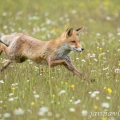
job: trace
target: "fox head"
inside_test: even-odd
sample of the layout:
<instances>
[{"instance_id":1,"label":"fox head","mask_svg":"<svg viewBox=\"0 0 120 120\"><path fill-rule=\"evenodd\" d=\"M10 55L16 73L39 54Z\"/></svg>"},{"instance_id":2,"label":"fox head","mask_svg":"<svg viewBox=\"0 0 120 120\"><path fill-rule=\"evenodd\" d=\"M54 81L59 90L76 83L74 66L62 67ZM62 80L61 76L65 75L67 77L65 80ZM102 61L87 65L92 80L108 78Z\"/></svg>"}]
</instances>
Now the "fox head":
<instances>
[{"instance_id":1,"label":"fox head","mask_svg":"<svg viewBox=\"0 0 120 120\"><path fill-rule=\"evenodd\" d=\"M65 33L65 37L64 35L65 39L66 48L71 51L81 52L85 49L81 46L79 39L79 34L82 28L79 28L75 30L72 29L74 28L69 28L71 29L67 29Z\"/></svg>"}]
</instances>

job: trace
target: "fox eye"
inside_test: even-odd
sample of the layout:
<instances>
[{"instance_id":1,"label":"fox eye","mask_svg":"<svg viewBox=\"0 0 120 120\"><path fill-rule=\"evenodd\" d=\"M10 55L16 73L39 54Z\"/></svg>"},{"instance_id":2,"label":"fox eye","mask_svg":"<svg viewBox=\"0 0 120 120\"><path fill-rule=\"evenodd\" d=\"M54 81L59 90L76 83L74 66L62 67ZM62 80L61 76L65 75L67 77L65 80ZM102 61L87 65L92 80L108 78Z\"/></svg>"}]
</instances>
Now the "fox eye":
<instances>
[{"instance_id":1,"label":"fox eye","mask_svg":"<svg viewBox=\"0 0 120 120\"><path fill-rule=\"evenodd\" d=\"M73 41L70 42L75 43L74 39Z\"/></svg>"}]
</instances>

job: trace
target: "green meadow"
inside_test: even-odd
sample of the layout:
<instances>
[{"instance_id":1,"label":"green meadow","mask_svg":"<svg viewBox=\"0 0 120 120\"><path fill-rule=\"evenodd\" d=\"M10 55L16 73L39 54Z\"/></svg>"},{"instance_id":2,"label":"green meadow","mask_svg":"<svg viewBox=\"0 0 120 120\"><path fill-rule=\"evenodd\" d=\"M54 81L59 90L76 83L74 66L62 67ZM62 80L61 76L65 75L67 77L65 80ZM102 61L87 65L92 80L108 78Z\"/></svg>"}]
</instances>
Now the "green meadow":
<instances>
[{"instance_id":1,"label":"green meadow","mask_svg":"<svg viewBox=\"0 0 120 120\"><path fill-rule=\"evenodd\" d=\"M49 70L47 66L37 64L29 60L21 64L17 63L13 63L4 71L0 73L0 120L119 120L120 118L120 49L120 0L59 0L15 0L0 0L0 37L6 34L16 33L21 32L28 34L43 41L58 37L61 33L67 29L72 27L75 29L80 27L84 27L83 31L80 34L79 38L81 43L85 50L81 53L73 52L71 53L71 57L73 65L82 73L89 78L95 79L95 81L86 81L76 76L72 73L62 66L57 66ZM4 52L0 57L0 67L3 66L7 59Z\"/></svg>"}]
</instances>

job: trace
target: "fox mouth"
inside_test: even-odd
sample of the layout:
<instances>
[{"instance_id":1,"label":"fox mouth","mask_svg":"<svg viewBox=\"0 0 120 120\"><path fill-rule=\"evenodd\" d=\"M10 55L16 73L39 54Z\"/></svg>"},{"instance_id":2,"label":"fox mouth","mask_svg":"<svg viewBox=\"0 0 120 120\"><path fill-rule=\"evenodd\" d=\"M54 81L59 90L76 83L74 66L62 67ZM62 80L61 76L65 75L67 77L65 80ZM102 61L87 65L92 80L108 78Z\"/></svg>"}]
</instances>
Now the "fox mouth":
<instances>
[{"instance_id":1,"label":"fox mouth","mask_svg":"<svg viewBox=\"0 0 120 120\"><path fill-rule=\"evenodd\" d=\"M73 48L74 51L79 52L81 52L85 49L81 48Z\"/></svg>"}]
</instances>

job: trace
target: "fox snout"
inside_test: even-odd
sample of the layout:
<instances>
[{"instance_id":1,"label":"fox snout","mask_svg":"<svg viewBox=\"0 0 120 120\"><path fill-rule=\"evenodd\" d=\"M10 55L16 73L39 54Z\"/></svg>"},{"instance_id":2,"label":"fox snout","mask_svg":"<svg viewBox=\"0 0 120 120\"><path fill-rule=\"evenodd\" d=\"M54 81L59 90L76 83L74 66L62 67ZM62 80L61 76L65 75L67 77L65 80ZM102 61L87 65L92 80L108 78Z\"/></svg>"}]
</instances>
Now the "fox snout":
<instances>
[{"instance_id":1,"label":"fox snout","mask_svg":"<svg viewBox=\"0 0 120 120\"><path fill-rule=\"evenodd\" d=\"M73 49L77 52L81 52L85 49L83 48L75 48Z\"/></svg>"},{"instance_id":2,"label":"fox snout","mask_svg":"<svg viewBox=\"0 0 120 120\"><path fill-rule=\"evenodd\" d=\"M81 48L83 52L84 49L85 48Z\"/></svg>"}]
</instances>

